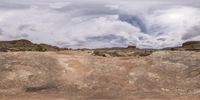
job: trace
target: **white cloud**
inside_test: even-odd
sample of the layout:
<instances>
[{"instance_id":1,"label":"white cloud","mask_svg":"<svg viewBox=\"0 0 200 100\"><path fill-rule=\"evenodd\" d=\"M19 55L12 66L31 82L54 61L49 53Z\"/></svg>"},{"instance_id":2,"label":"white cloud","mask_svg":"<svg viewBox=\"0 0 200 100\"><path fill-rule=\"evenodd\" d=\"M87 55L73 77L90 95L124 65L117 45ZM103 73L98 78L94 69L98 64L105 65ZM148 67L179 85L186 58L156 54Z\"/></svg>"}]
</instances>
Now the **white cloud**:
<instances>
[{"instance_id":1,"label":"white cloud","mask_svg":"<svg viewBox=\"0 0 200 100\"><path fill-rule=\"evenodd\" d=\"M200 24L200 12L199 8L180 6L177 7L169 8L166 9L156 10L151 14L150 15L146 15L147 18L146 23L148 30L148 35L149 33L152 37L149 41L155 39L156 44L158 44L157 46L155 45L153 46L157 48L162 47L174 46L181 45L183 41L184 42L188 40L183 40L184 35L188 34L188 37L194 33L189 33L193 30L196 30L192 28L194 27L198 27ZM200 36L200 32L199 34L195 33L197 35L195 36ZM200 38L198 38L194 40L200 40ZM160 39L161 37L162 39L162 41L160 41ZM164 42L163 40L164 38L165 40ZM160 46L159 44L160 43Z\"/></svg>"},{"instance_id":2,"label":"white cloud","mask_svg":"<svg viewBox=\"0 0 200 100\"><path fill-rule=\"evenodd\" d=\"M60 46L70 47L77 48L81 47L82 48L86 47L90 48L103 47L122 46L126 46L130 43L133 43L142 48L160 48L172 46L179 46L182 42L190 40L200 40L200 33L197 32L200 31L200 9L196 0L190 1L178 1L180 0L174 1L170 0L165 2L160 0L143 0L139 1L135 0L121 0L117 1L111 0L102 1L94 0L96 1L88 0L84 1L76 0L29 0L14 0L2 1L0 0L0 3L4 4L4 6L0 5L0 28L1 32L0 37L1 40L5 40L18 39L25 38L37 43L47 43ZM17 5L12 8L10 5Z\"/></svg>"}]
</instances>

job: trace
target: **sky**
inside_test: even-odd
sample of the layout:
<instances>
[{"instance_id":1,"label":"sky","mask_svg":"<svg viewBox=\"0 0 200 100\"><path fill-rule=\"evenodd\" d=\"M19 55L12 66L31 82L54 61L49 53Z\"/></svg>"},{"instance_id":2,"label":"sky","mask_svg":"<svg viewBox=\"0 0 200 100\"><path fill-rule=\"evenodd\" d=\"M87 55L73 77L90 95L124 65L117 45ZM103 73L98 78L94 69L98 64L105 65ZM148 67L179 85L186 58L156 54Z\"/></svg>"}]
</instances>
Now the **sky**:
<instances>
[{"instance_id":1,"label":"sky","mask_svg":"<svg viewBox=\"0 0 200 100\"><path fill-rule=\"evenodd\" d=\"M135 45L139 48L154 48L158 49L163 48L181 46L183 42L190 41L200 41L200 0L0 0L0 40L6 40L27 39L35 43L45 43L61 47L74 48L92 48L115 47L125 47L129 45Z\"/></svg>"}]
</instances>

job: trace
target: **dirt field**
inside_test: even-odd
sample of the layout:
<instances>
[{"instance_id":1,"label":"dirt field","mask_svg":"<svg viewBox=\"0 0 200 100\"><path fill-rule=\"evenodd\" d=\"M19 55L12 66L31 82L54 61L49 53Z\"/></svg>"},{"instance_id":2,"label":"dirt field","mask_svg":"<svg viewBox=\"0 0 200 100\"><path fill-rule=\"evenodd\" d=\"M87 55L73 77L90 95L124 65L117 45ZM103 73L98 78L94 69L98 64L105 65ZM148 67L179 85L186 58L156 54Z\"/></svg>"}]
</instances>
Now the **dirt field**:
<instances>
[{"instance_id":1,"label":"dirt field","mask_svg":"<svg viewBox=\"0 0 200 100\"><path fill-rule=\"evenodd\" d=\"M0 100L200 100L200 52L184 51L158 51L149 56L141 57L137 56L123 57L105 57L93 56L90 51L61 51L59 52L16 52L0 53Z\"/></svg>"}]
</instances>

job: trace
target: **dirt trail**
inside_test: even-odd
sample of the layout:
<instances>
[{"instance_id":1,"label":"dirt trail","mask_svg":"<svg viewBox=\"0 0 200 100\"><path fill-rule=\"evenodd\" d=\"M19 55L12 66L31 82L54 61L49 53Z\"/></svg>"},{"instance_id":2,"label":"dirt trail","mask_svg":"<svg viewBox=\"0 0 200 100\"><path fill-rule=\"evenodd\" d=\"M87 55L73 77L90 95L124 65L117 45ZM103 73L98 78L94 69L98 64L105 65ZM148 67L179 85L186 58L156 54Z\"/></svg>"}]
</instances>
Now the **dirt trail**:
<instances>
[{"instance_id":1,"label":"dirt trail","mask_svg":"<svg viewBox=\"0 0 200 100\"><path fill-rule=\"evenodd\" d=\"M200 52L180 51L162 51L156 52L149 56L143 57L100 57L92 55L86 51L62 51L60 52L45 52L41 53L37 52L28 52L0 53L0 100L200 100L200 83L199 85L200 77Z\"/></svg>"}]
</instances>

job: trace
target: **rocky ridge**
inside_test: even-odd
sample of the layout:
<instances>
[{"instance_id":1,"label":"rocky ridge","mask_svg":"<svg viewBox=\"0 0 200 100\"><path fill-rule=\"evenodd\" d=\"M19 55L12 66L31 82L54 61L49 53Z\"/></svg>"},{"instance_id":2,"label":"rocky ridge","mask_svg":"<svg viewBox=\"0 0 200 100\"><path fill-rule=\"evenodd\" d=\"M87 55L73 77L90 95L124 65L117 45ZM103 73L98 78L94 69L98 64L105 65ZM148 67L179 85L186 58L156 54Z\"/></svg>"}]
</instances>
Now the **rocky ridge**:
<instances>
[{"instance_id":1,"label":"rocky ridge","mask_svg":"<svg viewBox=\"0 0 200 100\"><path fill-rule=\"evenodd\" d=\"M61 50L61 48L54 46L53 46L46 44L35 44L28 40L25 40L24 39L20 40L6 41L0 41L0 52L15 51L57 51Z\"/></svg>"}]
</instances>

